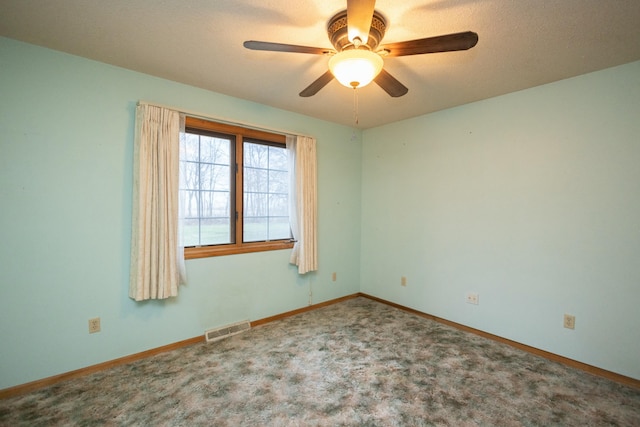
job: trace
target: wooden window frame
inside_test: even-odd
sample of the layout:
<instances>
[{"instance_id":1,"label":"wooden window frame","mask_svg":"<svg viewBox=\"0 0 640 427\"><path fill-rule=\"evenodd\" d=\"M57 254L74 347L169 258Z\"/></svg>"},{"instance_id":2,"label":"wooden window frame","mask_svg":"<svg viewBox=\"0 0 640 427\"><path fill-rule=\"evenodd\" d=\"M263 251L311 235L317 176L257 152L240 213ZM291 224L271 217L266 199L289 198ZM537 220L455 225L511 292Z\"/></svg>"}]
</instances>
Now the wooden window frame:
<instances>
[{"instance_id":1,"label":"wooden window frame","mask_svg":"<svg viewBox=\"0 0 640 427\"><path fill-rule=\"evenodd\" d=\"M278 146L286 146L286 136L237 126L214 122L208 120L186 116L185 121L185 128L189 129L213 132L235 137L235 146L234 150L236 171L235 178L235 200L236 214L235 221L232 220L232 231L235 243L190 247L184 248L184 259L190 259L265 251L289 249L295 245L291 239L256 242L243 242L243 152L242 147L245 139L261 142Z\"/></svg>"}]
</instances>

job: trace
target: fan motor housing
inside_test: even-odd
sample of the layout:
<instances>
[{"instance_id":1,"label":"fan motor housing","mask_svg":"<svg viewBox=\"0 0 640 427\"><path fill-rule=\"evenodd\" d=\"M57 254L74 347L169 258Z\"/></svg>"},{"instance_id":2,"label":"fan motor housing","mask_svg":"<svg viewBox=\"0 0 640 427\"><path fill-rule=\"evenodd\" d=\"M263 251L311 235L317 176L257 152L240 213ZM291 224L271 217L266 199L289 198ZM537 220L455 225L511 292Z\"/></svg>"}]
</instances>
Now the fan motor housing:
<instances>
[{"instance_id":1,"label":"fan motor housing","mask_svg":"<svg viewBox=\"0 0 640 427\"><path fill-rule=\"evenodd\" d=\"M354 44L348 39L347 11L346 10L337 14L329 21L327 29L329 38L332 44L338 52L354 48ZM362 45L367 47L374 52L384 36L386 29L386 22L382 16L376 11L373 13L372 22L368 37L367 43Z\"/></svg>"}]
</instances>

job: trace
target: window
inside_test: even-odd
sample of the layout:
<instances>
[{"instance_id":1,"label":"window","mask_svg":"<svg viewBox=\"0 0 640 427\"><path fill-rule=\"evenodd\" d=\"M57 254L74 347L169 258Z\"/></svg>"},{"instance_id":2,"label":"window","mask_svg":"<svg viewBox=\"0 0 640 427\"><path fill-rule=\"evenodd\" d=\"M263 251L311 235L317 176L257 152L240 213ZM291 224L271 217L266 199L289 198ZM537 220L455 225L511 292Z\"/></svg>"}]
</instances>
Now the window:
<instances>
[{"instance_id":1,"label":"window","mask_svg":"<svg viewBox=\"0 0 640 427\"><path fill-rule=\"evenodd\" d=\"M181 139L181 173L180 184L182 211L184 218L183 237L186 259L203 257L289 248L293 246L288 214L289 192L288 158L285 146L285 136L187 117L185 121L185 133Z\"/></svg>"}]
</instances>

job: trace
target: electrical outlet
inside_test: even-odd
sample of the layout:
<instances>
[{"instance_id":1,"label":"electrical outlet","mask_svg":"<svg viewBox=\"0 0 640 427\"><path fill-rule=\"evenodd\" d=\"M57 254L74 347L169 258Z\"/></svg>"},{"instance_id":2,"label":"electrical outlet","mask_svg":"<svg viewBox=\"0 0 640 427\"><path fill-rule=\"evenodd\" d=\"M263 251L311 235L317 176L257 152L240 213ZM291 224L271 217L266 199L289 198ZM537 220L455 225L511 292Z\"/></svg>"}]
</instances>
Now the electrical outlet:
<instances>
[{"instance_id":1,"label":"electrical outlet","mask_svg":"<svg viewBox=\"0 0 640 427\"><path fill-rule=\"evenodd\" d=\"M406 288L407 284L407 278L404 276L402 276L401 279L401 286L405 286Z\"/></svg>"},{"instance_id":2,"label":"electrical outlet","mask_svg":"<svg viewBox=\"0 0 640 427\"><path fill-rule=\"evenodd\" d=\"M332 274L332 281L335 282L336 282L337 278L337 274L338 273L334 272Z\"/></svg>"},{"instance_id":3,"label":"electrical outlet","mask_svg":"<svg viewBox=\"0 0 640 427\"><path fill-rule=\"evenodd\" d=\"M567 314L565 314L564 317L564 328L573 329L575 329L575 316Z\"/></svg>"},{"instance_id":4,"label":"electrical outlet","mask_svg":"<svg viewBox=\"0 0 640 427\"><path fill-rule=\"evenodd\" d=\"M89 319L88 323L89 327L89 333L95 333L100 332L101 329L100 324L100 318L99 317L95 318Z\"/></svg>"},{"instance_id":5,"label":"electrical outlet","mask_svg":"<svg viewBox=\"0 0 640 427\"><path fill-rule=\"evenodd\" d=\"M469 304L478 305L479 303L479 294L470 292L466 294L466 302Z\"/></svg>"}]
</instances>

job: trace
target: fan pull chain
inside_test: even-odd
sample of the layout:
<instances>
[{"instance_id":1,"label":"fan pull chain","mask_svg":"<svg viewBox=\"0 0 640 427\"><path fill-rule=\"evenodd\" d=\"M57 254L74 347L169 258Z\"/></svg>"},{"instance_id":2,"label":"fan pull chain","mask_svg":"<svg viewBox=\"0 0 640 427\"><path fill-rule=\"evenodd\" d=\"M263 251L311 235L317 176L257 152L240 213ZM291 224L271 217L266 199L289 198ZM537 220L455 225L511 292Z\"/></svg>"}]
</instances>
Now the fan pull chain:
<instances>
[{"instance_id":1,"label":"fan pull chain","mask_svg":"<svg viewBox=\"0 0 640 427\"><path fill-rule=\"evenodd\" d=\"M354 89L354 105L353 110L354 120L356 125L359 124L358 109L358 98L357 89L354 85L353 91Z\"/></svg>"}]
</instances>

